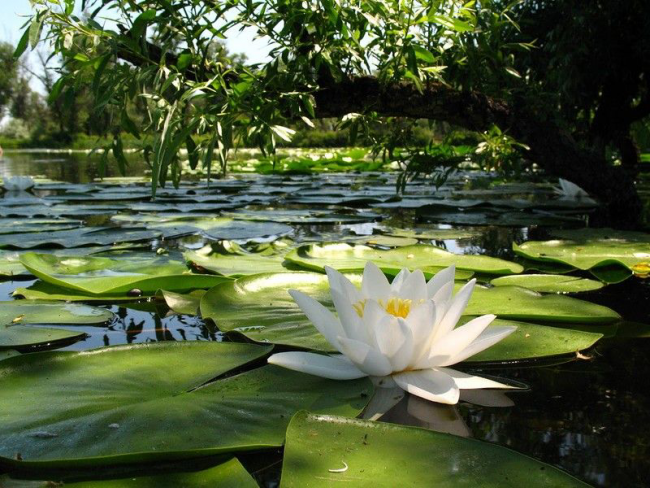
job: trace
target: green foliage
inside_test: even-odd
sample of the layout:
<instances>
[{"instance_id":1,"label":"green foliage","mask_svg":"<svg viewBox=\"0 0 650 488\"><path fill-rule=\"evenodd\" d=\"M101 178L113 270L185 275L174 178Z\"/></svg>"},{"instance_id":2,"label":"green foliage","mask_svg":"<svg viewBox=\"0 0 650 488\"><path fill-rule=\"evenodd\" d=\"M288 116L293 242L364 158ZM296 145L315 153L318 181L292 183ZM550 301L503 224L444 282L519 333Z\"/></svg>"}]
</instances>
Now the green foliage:
<instances>
[{"instance_id":1,"label":"green foliage","mask_svg":"<svg viewBox=\"0 0 650 488\"><path fill-rule=\"evenodd\" d=\"M96 109L112 114L115 140L103 147L121 160L121 131L138 136L138 132L153 134L153 141L144 145L143 152L152 169L154 190L169 179L178 184L182 171L177 151L184 146L188 151L192 169L201 164L209 171L215 165L223 172L229 151L238 145L256 145L266 154L273 154L277 145L290 140L295 132L289 128L297 119L312 127L317 108L312 94L322 85L351 76L374 74L385 83L408 78L420 91L427 82L444 81L447 68L472 51L466 41L474 39L476 28L489 29L495 40L500 31L514 25L498 2L483 2L480 6L419 2L406 6L397 1L291 3L270 0L257 4L242 1L201 3L185 0L169 4L150 0L136 3L126 0L85 2L88 14L79 19L73 13L73 2L37 0L37 11L28 29L32 46L40 34L63 59L62 75L51 91L50 101L67 96L88 80ZM270 40L270 61L262 66L244 66L243 60L230 58L218 42L234 29L245 25ZM350 120L349 130L352 141L373 122L371 111ZM499 81L509 76L503 69L510 68L511 57L506 56L501 63L476 67L485 76L499 72ZM144 115L136 125L127 112L134 104L142 108ZM109 12L115 22L108 26L99 19ZM451 45L458 59L449 59ZM214 22L215 17L228 18L226 22Z\"/></svg>"}]
</instances>

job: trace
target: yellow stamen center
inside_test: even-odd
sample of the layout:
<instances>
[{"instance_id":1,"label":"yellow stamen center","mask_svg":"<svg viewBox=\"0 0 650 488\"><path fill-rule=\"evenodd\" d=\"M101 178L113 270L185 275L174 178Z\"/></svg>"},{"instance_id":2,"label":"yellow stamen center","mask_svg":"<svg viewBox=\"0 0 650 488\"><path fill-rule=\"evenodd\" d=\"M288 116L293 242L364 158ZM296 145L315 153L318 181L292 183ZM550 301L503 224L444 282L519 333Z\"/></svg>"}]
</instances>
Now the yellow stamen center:
<instances>
[{"instance_id":1,"label":"yellow stamen center","mask_svg":"<svg viewBox=\"0 0 650 488\"><path fill-rule=\"evenodd\" d=\"M379 304L387 313L396 317L405 318L409 315L412 304L412 299L404 299L395 297L391 297L385 303L383 299L376 300ZM363 318L366 300L362 300L352 305L355 311L356 311L359 317Z\"/></svg>"}]
</instances>

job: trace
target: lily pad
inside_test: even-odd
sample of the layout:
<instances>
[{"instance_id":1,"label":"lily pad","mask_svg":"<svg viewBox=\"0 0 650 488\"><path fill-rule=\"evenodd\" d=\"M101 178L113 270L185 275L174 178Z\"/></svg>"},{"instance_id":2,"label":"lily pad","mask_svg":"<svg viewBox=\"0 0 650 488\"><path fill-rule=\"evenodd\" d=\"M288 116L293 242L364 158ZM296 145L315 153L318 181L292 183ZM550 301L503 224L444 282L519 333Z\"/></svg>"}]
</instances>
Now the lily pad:
<instances>
[{"instance_id":1,"label":"lily pad","mask_svg":"<svg viewBox=\"0 0 650 488\"><path fill-rule=\"evenodd\" d=\"M421 269L429 276L446 267L455 264L458 271L456 276L460 279L464 279L472 275L460 271L471 272L475 271L487 274L505 275L522 272L523 268L518 264L500 259L485 256L457 255L446 251L437 247L425 245L414 245L384 251L361 245L339 244L314 244L299 247L288 254L285 259L305 269L324 272L324 266L330 266L342 272L357 272L362 271L367 261L374 261L385 273L395 274L403 268L416 269Z\"/></svg>"},{"instance_id":2,"label":"lily pad","mask_svg":"<svg viewBox=\"0 0 650 488\"><path fill-rule=\"evenodd\" d=\"M4 348L23 350L46 346L60 346L73 343L87 336L84 332L75 331L59 328L27 326L22 324L10 324L0 325L0 354L2 353ZM1 359L7 359L0 355L0 361Z\"/></svg>"},{"instance_id":3,"label":"lily pad","mask_svg":"<svg viewBox=\"0 0 650 488\"><path fill-rule=\"evenodd\" d=\"M186 315L198 315L201 298L205 295L205 290L196 290L186 294L179 294L163 290L159 290L156 294L156 297L162 299L171 310L176 313Z\"/></svg>"},{"instance_id":4,"label":"lily pad","mask_svg":"<svg viewBox=\"0 0 650 488\"><path fill-rule=\"evenodd\" d=\"M286 427L292 415L299 409L355 417L364 407L374 388L368 379L341 382L322 379L272 366L268 366L209 382L216 377L259 359L270 352L271 348L246 344L189 341L158 343L113 347L83 352L52 352L14 357L0 362L0 403L3 407L3 421L0 425L0 460L5 464L27 468L104 465L202 457L234 451L279 447L284 443ZM34 398L48 399L35 403Z\"/></svg>"},{"instance_id":5,"label":"lily pad","mask_svg":"<svg viewBox=\"0 0 650 488\"><path fill-rule=\"evenodd\" d=\"M292 227L281 223L273 222L237 221L231 218L219 217L179 217L167 215L163 217L158 216L140 215L131 216L127 215L116 216L113 220L126 221L132 218L145 223L148 229L175 233L179 234L188 233L202 234L214 239L245 240L275 235L282 235L293 231Z\"/></svg>"},{"instance_id":6,"label":"lily pad","mask_svg":"<svg viewBox=\"0 0 650 488\"><path fill-rule=\"evenodd\" d=\"M417 238L382 235L373 235L353 239L354 243L358 244L362 244L370 246L375 246L391 248L411 246L416 245L418 242Z\"/></svg>"},{"instance_id":7,"label":"lily pad","mask_svg":"<svg viewBox=\"0 0 650 488\"><path fill-rule=\"evenodd\" d=\"M281 482L281 488L326 487L345 484L357 487L431 486L440 487L476 486L487 487L522 486L539 488L580 487L589 486L558 469L506 448L481 441L428 430L385 423L313 414L304 411L296 414L289 424Z\"/></svg>"},{"instance_id":8,"label":"lily pad","mask_svg":"<svg viewBox=\"0 0 650 488\"><path fill-rule=\"evenodd\" d=\"M548 274L525 274L519 275L505 276L493 279L490 283L495 286L518 286L539 292L550 293L571 293L591 291L602 288L604 284L598 281L572 276Z\"/></svg>"},{"instance_id":9,"label":"lily pad","mask_svg":"<svg viewBox=\"0 0 650 488\"><path fill-rule=\"evenodd\" d=\"M214 321L222 332L243 335L252 340L262 343L272 343L301 348L331 351L331 346L310 322L288 294L287 289L297 289L332 308L327 277L318 274L300 272L294 273L262 274L243 278L214 287L205 294L201 302L201 313L203 317ZM615 312L604 307L564 296L542 296L532 291L516 287L495 288L491 289L477 287L465 313L469 316L493 313L502 318L564 322L607 322L619 317ZM516 359L529 359L551 355L571 353L590 346L599 338L600 334L578 333L572 336L571 331L533 324L522 324L523 335L515 334L508 337L483 356L475 356L482 361L504 361ZM525 335L532 332L540 341L527 341ZM348 275L356 285L361 281L359 275Z\"/></svg>"},{"instance_id":10,"label":"lily pad","mask_svg":"<svg viewBox=\"0 0 650 488\"><path fill-rule=\"evenodd\" d=\"M60 324L71 324L75 325L88 324L102 324L112 320L114 315L108 310L102 308L76 304L44 303L39 301L23 300L0 302L0 324L41 324L45 325Z\"/></svg>"},{"instance_id":11,"label":"lily pad","mask_svg":"<svg viewBox=\"0 0 650 488\"><path fill-rule=\"evenodd\" d=\"M151 296L159 289L180 292L203 288L209 288L228 279L220 276L191 274L183 263L162 258L127 258L115 259L103 257L59 257L46 254L27 253L21 257L22 264L33 274L44 281L54 285L92 295L124 295L133 290L139 290L139 296Z\"/></svg>"},{"instance_id":12,"label":"lily pad","mask_svg":"<svg viewBox=\"0 0 650 488\"><path fill-rule=\"evenodd\" d=\"M210 253L187 251L184 255L185 259L190 262L195 266L216 274L231 277L237 277L269 272L278 272L287 271L283 265L284 259L284 255L274 254L269 255L261 253Z\"/></svg>"},{"instance_id":13,"label":"lily pad","mask_svg":"<svg viewBox=\"0 0 650 488\"><path fill-rule=\"evenodd\" d=\"M40 247L58 247L69 248L96 245L102 246L118 244L129 242L149 241L161 236L162 232L149 230L93 227L54 232L0 235L0 248L28 249Z\"/></svg>"},{"instance_id":14,"label":"lily pad","mask_svg":"<svg viewBox=\"0 0 650 488\"><path fill-rule=\"evenodd\" d=\"M10 277L23 274L28 275L29 274L20 261L20 254L17 252L12 252L4 251L0 250L0 277Z\"/></svg>"},{"instance_id":15,"label":"lily pad","mask_svg":"<svg viewBox=\"0 0 650 488\"><path fill-rule=\"evenodd\" d=\"M113 313L105 309L83 305L34 302L26 300L16 301L0 302L0 349L9 348L22 350L26 348L72 343L84 337L86 333L62 328L38 327L33 325L48 325L61 324L74 325L103 324L113 319Z\"/></svg>"},{"instance_id":16,"label":"lily pad","mask_svg":"<svg viewBox=\"0 0 650 488\"><path fill-rule=\"evenodd\" d=\"M90 481L65 481L65 487L78 488L175 488L212 488L217 486L221 488L255 488L259 486L237 459L233 458L211 468L198 471L164 472L156 475L144 476L140 475L110 479L97 479ZM0 477L0 486L8 488L52 488L60 485L56 482L44 481L34 481L11 478L6 475Z\"/></svg>"},{"instance_id":17,"label":"lily pad","mask_svg":"<svg viewBox=\"0 0 650 488\"><path fill-rule=\"evenodd\" d=\"M20 352L15 350L9 349L5 350L0 351L0 361L19 355L20 355Z\"/></svg>"},{"instance_id":18,"label":"lily pad","mask_svg":"<svg viewBox=\"0 0 650 488\"><path fill-rule=\"evenodd\" d=\"M394 228L388 228L383 230L383 233L391 236L415 238L421 240L436 240L459 239L475 237L481 234L479 232L460 229L441 229L419 228L408 229Z\"/></svg>"},{"instance_id":19,"label":"lily pad","mask_svg":"<svg viewBox=\"0 0 650 488\"><path fill-rule=\"evenodd\" d=\"M505 339L478 354L467 359L464 363L496 363L513 361L534 360L559 356L571 355L591 347L604 336L602 326L596 327L590 326L589 331L555 327L515 321L496 319L490 327L507 326L516 326L517 330ZM471 318L465 318L460 322L466 322Z\"/></svg>"},{"instance_id":20,"label":"lily pad","mask_svg":"<svg viewBox=\"0 0 650 488\"><path fill-rule=\"evenodd\" d=\"M636 232L620 232L609 229L596 230L592 229L586 229L583 238L576 234L576 240L527 241L520 245L513 243L513 250L518 254L530 259L549 262L559 262L583 270L589 270L596 275L601 268L620 267L629 276L635 265L650 262L650 235ZM622 276L618 274L610 278L619 281ZM612 272L606 271L599 276L606 277ZM574 235L566 232L563 235Z\"/></svg>"},{"instance_id":21,"label":"lily pad","mask_svg":"<svg viewBox=\"0 0 650 488\"><path fill-rule=\"evenodd\" d=\"M248 220L264 222L278 222L286 224L307 225L348 224L367 222L371 222L379 219L382 217L376 213L364 212L346 213L336 212L326 209L284 209L280 208L260 211L247 210L228 212L224 212L223 215L240 220Z\"/></svg>"},{"instance_id":22,"label":"lily pad","mask_svg":"<svg viewBox=\"0 0 650 488\"><path fill-rule=\"evenodd\" d=\"M117 296L111 295L92 295L68 288L61 287L38 279L36 282L28 287L19 287L14 290L11 296L32 300L58 301L75 302L110 303L117 303L139 301L143 300L143 296L137 295L132 296L122 295Z\"/></svg>"},{"instance_id":23,"label":"lily pad","mask_svg":"<svg viewBox=\"0 0 650 488\"><path fill-rule=\"evenodd\" d=\"M547 322L570 323L589 323L596 324L613 322L621 318L619 314L610 308L574 298L557 295L543 295L531 290L515 286L503 286L488 288L481 286L476 286L469 303L464 312L465 315L475 315L494 314L501 318Z\"/></svg>"},{"instance_id":24,"label":"lily pad","mask_svg":"<svg viewBox=\"0 0 650 488\"><path fill-rule=\"evenodd\" d=\"M17 234L41 232L49 232L76 229L83 224L81 221L66 219L4 219L0 218L0 235L9 234Z\"/></svg>"}]
</instances>

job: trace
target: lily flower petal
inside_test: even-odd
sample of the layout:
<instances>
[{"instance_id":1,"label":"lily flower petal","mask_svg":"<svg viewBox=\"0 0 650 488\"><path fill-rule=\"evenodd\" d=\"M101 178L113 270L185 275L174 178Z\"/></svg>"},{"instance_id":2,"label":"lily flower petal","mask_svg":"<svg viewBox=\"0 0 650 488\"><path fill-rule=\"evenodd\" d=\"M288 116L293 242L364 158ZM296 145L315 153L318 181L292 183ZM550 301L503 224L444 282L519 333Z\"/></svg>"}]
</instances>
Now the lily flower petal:
<instances>
[{"instance_id":1,"label":"lily flower petal","mask_svg":"<svg viewBox=\"0 0 650 488\"><path fill-rule=\"evenodd\" d=\"M361 292L364 298L383 299L385 300L390 296L391 288L387 278L381 270L373 262L368 261L364 268Z\"/></svg>"},{"instance_id":2,"label":"lily flower petal","mask_svg":"<svg viewBox=\"0 0 650 488\"><path fill-rule=\"evenodd\" d=\"M407 372L393 375L393 378L398 385L406 391L427 400L440 403L449 404L456 404L459 399L460 391L453 378L444 372L432 369Z\"/></svg>"},{"instance_id":3,"label":"lily flower petal","mask_svg":"<svg viewBox=\"0 0 650 488\"><path fill-rule=\"evenodd\" d=\"M428 340L432 332L436 322L437 310L432 300L427 300L423 303L419 304L412 308L409 314L406 318L412 333L414 345L414 357L419 357L424 350L428 348Z\"/></svg>"},{"instance_id":4,"label":"lily flower petal","mask_svg":"<svg viewBox=\"0 0 650 488\"><path fill-rule=\"evenodd\" d=\"M337 289L332 288L330 291L333 302L346 337L359 341L365 342L369 342L369 337L365 329L361 318L350 302L346 295Z\"/></svg>"},{"instance_id":5,"label":"lily flower petal","mask_svg":"<svg viewBox=\"0 0 650 488\"><path fill-rule=\"evenodd\" d=\"M335 317L333 313L319 302L307 295L297 290L289 290L289 293L296 303L307 317L317 329L334 348L340 351L337 337L346 335L339 320Z\"/></svg>"},{"instance_id":6,"label":"lily flower petal","mask_svg":"<svg viewBox=\"0 0 650 488\"><path fill-rule=\"evenodd\" d=\"M368 375L373 376L387 376L393 371L389 360L378 351L367 344L363 342L343 337L338 337L342 352L350 359L355 366Z\"/></svg>"},{"instance_id":7,"label":"lily flower petal","mask_svg":"<svg viewBox=\"0 0 650 488\"><path fill-rule=\"evenodd\" d=\"M410 270L404 268L396 275L391 284L391 294L396 296L400 296L400 291L403 284L410 274Z\"/></svg>"},{"instance_id":8,"label":"lily flower petal","mask_svg":"<svg viewBox=\"0 0 650 488\"><path fill-rule=\"evenodd\" d=\"M305 352L284 352L274 354L268 358L268 363L276 365L296 371L330 379L341 380L350 380L364 377L368 375L349 362L337 357Z\"/></svg>"},{"instance_id":9,"label":"lily flower petal","mask_svg":"<svg viewBox=\"0 0 650 488\"><path fill-rule=\"evenodd\" d=\"M472 375L449 368L436 368L436 370L444 372L453 378L456 384L461 390L470 389L483 389L488 388L511 389L518 389L517 387L500 383L496 381L481 377Z\"/></svg>"},{"instance_id":10,"label":"lily flower petal","mask_svg":"<svg viewBox=\"0 0 650 488\"><path fill-rule=\"evenodd\" d=\"M419 268L411 273L408 277L406 277L401 285L399 292L400 298L411 300L415 303L428 299L427 294L426 280L423 273Z\"/></svg>"},{"instance_id":11,"label":"lily flower petal","mask_svg":"<svg viewBox=\"0 0 650 488\"><path fill-rule=\"evenodd\" d=\"M335 289L341 291L342 294L347 297L350 303L354 303L363 299L363 298L359 290L342 274L336 270L326 265L324 268L326 272L331 289Z\"/></svg>"},{"instance_id":12,"label":"lily flower petal","mask_svg":"<svg viewBox=\"0 0 650 488\"><path fill-rule=\"evenodd\" d=\"M427 294L429 298L433 298L436 294L445 284L450 283L453 285L455 276L455 265L451 265L435 274L430 280L427 284ZM450 293L449 300L451 297Z\"/></svg>"},{"instance_id":13,"label":"lily flower petal","mask_svg":"<svg viewBox=\"0 0 650 488\"><path fill-rule=\"evenodd\" d=\"M407 367L412 357L413 351L413 338L411 330L408 324L404 319L391 317L389 316L384 319L376 328L375 334L379 352L387 358L391 365L391 371L402 371Z\"/></svg>"},{"instance_id":14,"label":"lily flower petal","mask_svg":"<svg viewBox=\"0 0 650 488\"><path fill-rule=\"evenodd\" d=\"M440 339L453 330L467 305L472 294L477 279L472 279L465 285L461 289L454 297L440 322L438 326L433 340Z\"/></svg>"},{"instance_id":15,"label":"lily flower petal","mask_svg":"<svg viewBox=\"0 0 650 488\"><path fill-rule=\"evenodd\" d=\"M451 359L470 345L489 325L496 317L495 315L485 315L476 318L464 325L453 330L436 341L431 348L428 358L423 364L419 365L421 368L449 365Z\"/></svg>"},{"instance_id":16,"label":"lily flower petal","mask_svg":"<svg viewBox=\"0 0 650 488\"><path fill-rule=\"evenodd\" d=\"M477 338L464 349L455 355L451 356L447 361L443 361L439 366L449 366L463 361L473 356L497 343L515 331L518 327L514 326L505 326L503 327L492 327L483 331Z\"/></svg>"}]
</instances>

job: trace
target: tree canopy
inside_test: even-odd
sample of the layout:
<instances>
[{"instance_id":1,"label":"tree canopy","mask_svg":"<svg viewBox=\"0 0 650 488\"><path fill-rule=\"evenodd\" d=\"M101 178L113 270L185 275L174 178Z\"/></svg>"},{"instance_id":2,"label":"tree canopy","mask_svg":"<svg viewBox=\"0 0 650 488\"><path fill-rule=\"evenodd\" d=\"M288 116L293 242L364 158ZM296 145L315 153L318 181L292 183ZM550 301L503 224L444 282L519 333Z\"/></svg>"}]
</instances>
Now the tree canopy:
<instances>
[{"instance_id":1,"label":"tree canopy","mask_svg":"<svg viewBox=\"0 0 650 488\"><path fill-rule=\"evenodd\" d=\"M191 166L224 167L229 150L241 143L258 145L264 152L273 152L279 140L290 140L295 122L310 126L316 118L337 117L353 136L366 136L369 125L380 118L440 120L475 131L498 130L499 137L520 153L524 164L536 163L550 173L570 179L606 202L611 216L625 216L630 222L638 218L641 206L633 184L633 172L639 156L630 132L632 124L650 114L649 64L650 8L645 1L596 2L540 0L462 2L452 1L231 0L225 1L173 0L34 0L35 12L18 47L18 54L42 40L63 58L62 75L53 86L52 99L88 85L97 111L109 113L115 137L105 152L112 151L120 164L125 164L120 133L123 129L137 137L146 132L155 136L142 150L152 167L154 188L169 179L177 182L181 176L179 148L187 148ZM253 65L221 55L217 43L245 27L269 42L269 62ZM144 116L135 121L128 109L138 103ZM625 169L611 163L622 159Z\"/></svg>"}]
</instances>

